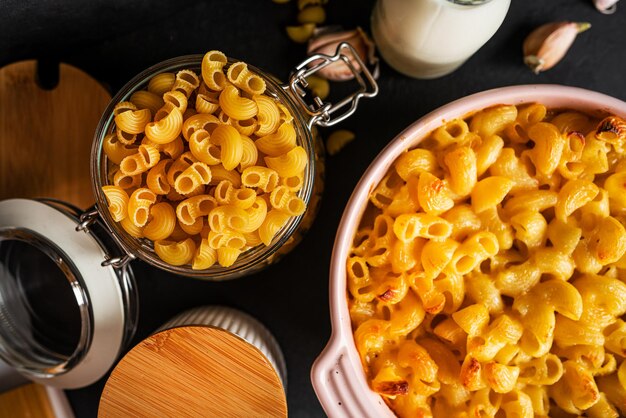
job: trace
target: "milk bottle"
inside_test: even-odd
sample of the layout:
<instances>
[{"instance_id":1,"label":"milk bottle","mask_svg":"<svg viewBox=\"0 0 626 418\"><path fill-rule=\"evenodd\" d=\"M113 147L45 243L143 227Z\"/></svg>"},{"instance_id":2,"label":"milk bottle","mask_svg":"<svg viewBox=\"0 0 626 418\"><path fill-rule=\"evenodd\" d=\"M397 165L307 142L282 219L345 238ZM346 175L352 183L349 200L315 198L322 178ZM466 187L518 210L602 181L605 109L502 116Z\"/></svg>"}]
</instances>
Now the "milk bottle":
<instances>
[{"instance_id":1,"label":"milk bottle","mask_svg":"<svg viewBox=\"0 0 626 418\"><path fill-rule=\"evenodd\" d=\"M380 53L387 63L398 71L415 78L435 78L448 74L455 70L492 37L503 21L510 5L510 0L377 0L372 17L372 32Z\"/></svg>"}]
</instances>

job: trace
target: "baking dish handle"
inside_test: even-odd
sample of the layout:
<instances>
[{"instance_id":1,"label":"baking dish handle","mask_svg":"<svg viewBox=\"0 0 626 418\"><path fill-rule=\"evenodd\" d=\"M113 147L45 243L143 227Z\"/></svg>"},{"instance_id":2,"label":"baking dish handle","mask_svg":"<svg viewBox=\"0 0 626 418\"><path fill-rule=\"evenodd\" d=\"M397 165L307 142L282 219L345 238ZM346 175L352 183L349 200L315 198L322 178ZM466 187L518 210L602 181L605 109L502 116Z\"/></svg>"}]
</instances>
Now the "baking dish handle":
<instances>
[{"instance_id":1,"label":"baking dish handle","mask_svg":"<svg viewBox=\"0 0 626 418\"><path fill-rule=\"evenodd\" d=\"M381 398L373 392L367 386L357 387L363 379L363 372L359 365L358 370L350 359L345 345L338 339L332 339L313 364L311 372L311 378L314 389L322 406L329 417L334 418L360 417L367 418L380 418L389 414L388 409ZM376 404L374 409L372 403Z\"/></svg>"}]
</instances>

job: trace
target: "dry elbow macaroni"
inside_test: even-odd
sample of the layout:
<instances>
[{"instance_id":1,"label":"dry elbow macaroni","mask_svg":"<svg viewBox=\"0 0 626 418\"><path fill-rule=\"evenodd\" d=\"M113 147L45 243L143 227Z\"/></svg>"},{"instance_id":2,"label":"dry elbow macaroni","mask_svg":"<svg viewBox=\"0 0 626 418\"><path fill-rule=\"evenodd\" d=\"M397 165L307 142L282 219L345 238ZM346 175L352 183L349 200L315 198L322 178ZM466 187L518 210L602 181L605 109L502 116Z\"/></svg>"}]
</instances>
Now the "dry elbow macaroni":
<instances>
[{"instance_id":1,"label":"dry elbow macaroni","mask_svg":"<svg viewBox=\"0 0 626 418\"><path fill-rule=\"evenodd\" d=\"M452 120L431 133L418 148L402 153L392 169L372 193L347 262L348 300L356 345L371 386L400 417L560 417L564 416L615 417L626 415L626 235L626 121L612 116L599 121L576 111L552 112L539 103L525 106L499 106L482 110L466 120Z\"/></svg>"},{"instance_id":2,"label":"dry elbow macaroni","mask_svg":"<svg viewBox=\"0 0 626 418\"><path fill-rule=\"evenodd\" d=\"M306 209L305 202L297 195L302 187L308 156L304 148L298 145L292 116L286 108L270 96L265 95L265 81L240 61L228 66L226 56L218 51L210 51L204 57L200 76L190 70L157 74L149 81L147 89L134 92L128 102L119 103L114 110L116 129L104 139L103 148L109 163L109 184L103 187L111 215L131 237L151 239L156 254L165 262L174 265L190 265L195 270L207 269L217 262L224 267L233 265L241 253L260 244L269 245L274 237L292 216L302 215Z\"/></svg>"}]
</instances>

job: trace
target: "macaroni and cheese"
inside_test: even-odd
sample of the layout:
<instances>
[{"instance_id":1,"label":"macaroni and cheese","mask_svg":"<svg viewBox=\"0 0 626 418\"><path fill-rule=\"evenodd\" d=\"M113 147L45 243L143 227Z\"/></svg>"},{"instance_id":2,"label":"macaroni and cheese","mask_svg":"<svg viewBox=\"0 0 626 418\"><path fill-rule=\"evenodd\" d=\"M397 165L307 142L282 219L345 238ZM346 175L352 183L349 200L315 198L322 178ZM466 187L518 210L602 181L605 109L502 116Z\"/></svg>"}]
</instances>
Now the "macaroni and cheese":
<instances>
[{"instance_id":1,"label":"macaroni and cheese","mask_svg":"<svg viewBox=\"0 0 626 418\"><path fill-rule=\"evenodd\" d=\"M600 121L578 111L553 111L538 103L523 106L503 105L481 110L465 120L451 120L435 130L416 148L403 153L372 193L347 261L348 302L356 344L371 388L382 396L396 414L405 417L564 417L568 416L615 417L626 415L626 232L626 121L612 115Z\"/></svg>"}]
</instances>

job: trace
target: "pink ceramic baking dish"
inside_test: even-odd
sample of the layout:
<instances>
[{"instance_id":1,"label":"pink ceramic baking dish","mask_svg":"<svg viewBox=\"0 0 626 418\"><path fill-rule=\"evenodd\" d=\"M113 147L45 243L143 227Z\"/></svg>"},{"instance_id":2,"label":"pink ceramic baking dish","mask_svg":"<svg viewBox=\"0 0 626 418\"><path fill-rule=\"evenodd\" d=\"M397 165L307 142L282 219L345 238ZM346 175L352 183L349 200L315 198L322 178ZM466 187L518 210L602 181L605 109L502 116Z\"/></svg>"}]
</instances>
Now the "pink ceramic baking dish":
<instances>
[{"instance_id":1,"label":"pink ceramic baking dish","mask_svg":"<svg viewBox=\"0 0 626 418\"><path fill-rule=\"evenodd\" d=\"M369 194L388 171L397 157L407 149L415 147L426 135L445 121L465 117L478 110L498 104L518 104L538 102L552 108L570 108L601 116L607 112L626 118L626 103L606 95L579 88L556 85L526 85L500 88L479 93L457 100L438 109L419 119L395 137L371 164L356 187L344 211L335 240L330 270L330 302L332 333L329 343L313 365L311 376L314 389L326 413L331 417L367 417L378 418L394 416L381 397L369 388L354 342L346 297L346 261L356 229L368 201Z\"/></svg>"}]
</instances>

